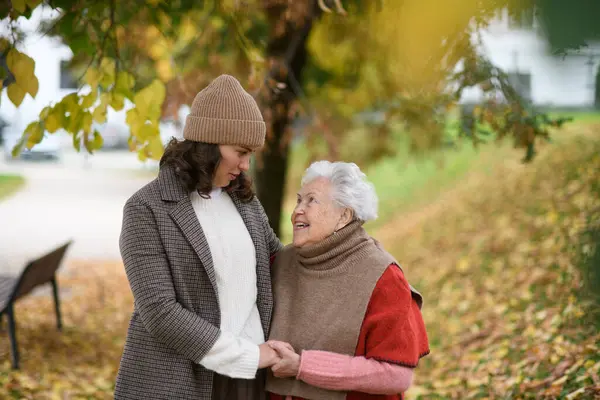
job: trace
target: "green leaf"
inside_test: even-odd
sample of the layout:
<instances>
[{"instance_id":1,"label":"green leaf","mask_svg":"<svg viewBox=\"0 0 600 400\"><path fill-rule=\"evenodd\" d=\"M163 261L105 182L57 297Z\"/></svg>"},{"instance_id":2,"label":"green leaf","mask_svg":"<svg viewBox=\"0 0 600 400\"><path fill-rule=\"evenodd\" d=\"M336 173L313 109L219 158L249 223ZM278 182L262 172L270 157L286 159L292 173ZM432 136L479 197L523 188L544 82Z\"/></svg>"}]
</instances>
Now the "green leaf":
<instances>
[{"instance_id":1,"label":"green leaf","mask_svg":"<svg viewBox=\"0 0 600 400\"><path fill-rule=\"evenodd\" d=\"M41 4L42 0L26 0L26 4L30 7L29 8L33 10L34 9L40 4ZM14 5L14 2L13 3Z\"/></svg>"},{"instance_id":2,"label":"green leaf","mask_svg":"<svg viewBox=\"0 0 600 400\"><path fill-rule=\"evenodd\" d=\"M26 4L25 0L12 0L11 2L14 9L20 13L24 13L26 9Z\"/></svg>"},{"instance_id":3,"label":"green leaf","mask_svg":"<svg viewBox=\"0 0 600 400\"><path fill-rule=\"evenodd\" d=\"M13 83L9 85L7 89L7 93L8 97L11 101L16 107L19 107L22 102L24 98L26 93L20 86L15 83Z\"/></svg>"}]
</instances>

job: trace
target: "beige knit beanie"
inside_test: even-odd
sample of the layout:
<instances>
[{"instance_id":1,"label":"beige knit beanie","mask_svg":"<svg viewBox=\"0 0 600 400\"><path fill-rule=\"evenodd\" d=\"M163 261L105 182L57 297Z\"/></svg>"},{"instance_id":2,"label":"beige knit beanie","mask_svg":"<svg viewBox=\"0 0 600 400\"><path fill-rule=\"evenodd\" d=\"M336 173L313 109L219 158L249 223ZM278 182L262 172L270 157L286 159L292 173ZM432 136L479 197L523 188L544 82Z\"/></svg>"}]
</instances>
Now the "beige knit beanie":
<instances>
[{"instance_id":1,"label":"beige knit beanie","mask_svg":"<svg viewBox=\"0 0 600 400\"><path fill-rule=\"evenodd\" d=\"M237 79L229 75L221 75L214 80L205 88L197 94L193 102L190 113L187 117L184 132L184 138L193 141L217 144L240 145L255 149L263 146L265 138L266 126L258 106L256 102L250 94L245 91Z\"/></svg>"}]
</instances>

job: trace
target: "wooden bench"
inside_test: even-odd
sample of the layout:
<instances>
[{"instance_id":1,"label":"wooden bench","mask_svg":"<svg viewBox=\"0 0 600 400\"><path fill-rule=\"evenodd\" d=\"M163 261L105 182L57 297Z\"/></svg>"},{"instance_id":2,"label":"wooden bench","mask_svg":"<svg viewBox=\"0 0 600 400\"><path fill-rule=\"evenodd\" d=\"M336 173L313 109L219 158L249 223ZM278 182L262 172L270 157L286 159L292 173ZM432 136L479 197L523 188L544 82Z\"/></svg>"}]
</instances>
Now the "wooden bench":
<instances>
[{"instance_id":1,"label":"wooden bench","mask_svg":"<svg viewBox=\"0 0 600 400\"><path fill-rule=\"evenodd\" d=\"M19 355L16 337L16 328L14 312L14 305L16 301L30 293L35 288L48 282L52 285L58 331L62 329L62 324L58 288L56 277L56 273L63 259L67 249L71 245L72 241L70 241L49 253L44 255L39 258L29 262L21 274L18 277L0 276L0 325L6 313L8 319L9 336L11 345L12 365L13 369L19 369Z\"/></svg>"}]
</instances>

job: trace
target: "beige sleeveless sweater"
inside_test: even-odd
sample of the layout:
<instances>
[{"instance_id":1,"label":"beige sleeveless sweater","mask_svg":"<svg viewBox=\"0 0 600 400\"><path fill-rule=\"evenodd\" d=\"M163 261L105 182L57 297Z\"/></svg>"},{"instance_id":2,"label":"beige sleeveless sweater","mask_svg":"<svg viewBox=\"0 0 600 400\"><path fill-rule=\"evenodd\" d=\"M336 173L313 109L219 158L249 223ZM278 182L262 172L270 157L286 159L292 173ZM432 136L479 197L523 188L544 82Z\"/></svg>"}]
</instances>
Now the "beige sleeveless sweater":
<instances>
[{"instance_id":1,"label":"beige sleeveless sweater","mask_svg":"<svg viewBox=\"0 0 600 400\"><path fill-rule=\"evenodd\" d=\"M320 243L302 248L286 247L277 255L272 268L274 303L273 317L269 339L289 342L299 354L303 350L321 350L354 356L361 327L371 295L378 280L389 265L395 262L394 258L378 246L363 228L361 222L355 221ZM346 392L332 391L315 387L293 378L275 378L269 369L266 388L269 392L317 400L345 400Z\"/></svg>"}]
</instances>

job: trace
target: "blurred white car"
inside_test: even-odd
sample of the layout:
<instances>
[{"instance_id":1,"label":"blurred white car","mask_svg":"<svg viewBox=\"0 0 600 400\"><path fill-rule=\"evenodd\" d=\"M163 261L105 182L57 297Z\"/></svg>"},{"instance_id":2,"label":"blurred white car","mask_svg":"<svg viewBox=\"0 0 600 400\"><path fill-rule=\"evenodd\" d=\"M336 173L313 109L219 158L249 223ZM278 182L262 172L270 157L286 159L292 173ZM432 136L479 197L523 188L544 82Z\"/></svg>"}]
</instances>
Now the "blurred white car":
<instances>
[{"instance_id":1,"label":"blurred white car","mask_svg":"<svg viewBox=\"0 0 600 400\"><path fill-rule=\"evenodd\" d=\"M61 143L61 139L58 133L51 134L46 132L43 140L31 149L23 148L19 158L24 159L32 159L36 158L41 159L59 159L61 154L62 147ZM3 131L4 140L3 147L4 156L6 160L13 160L12 151L15 146L18 142L22 135L23 130L16 129L10 126L6 126Z\"/></svg>"}]
</instances>

